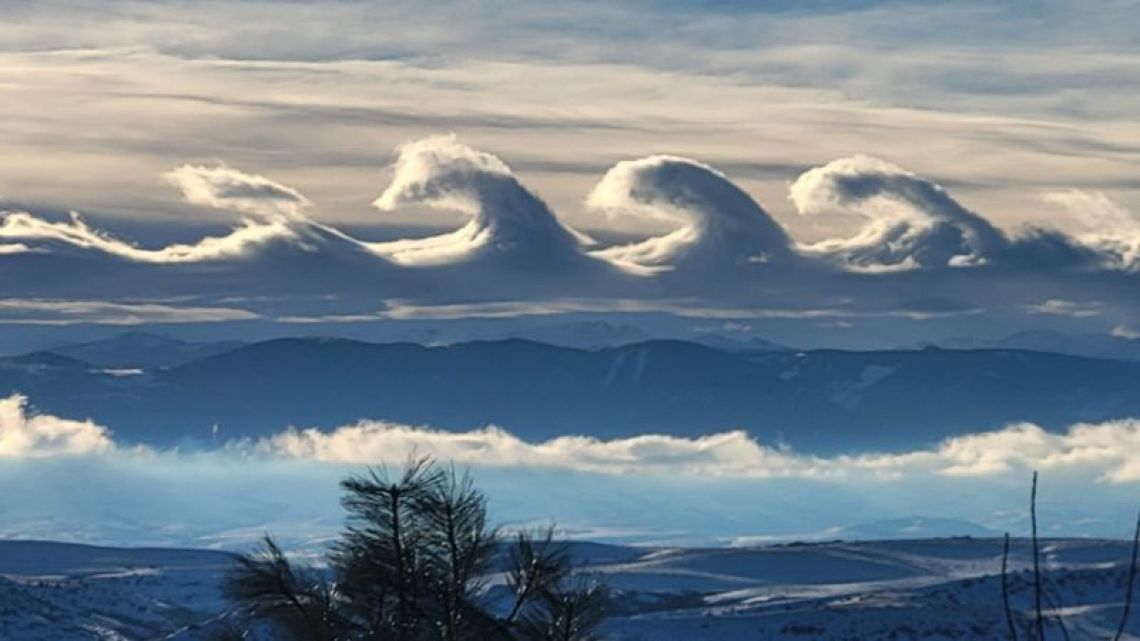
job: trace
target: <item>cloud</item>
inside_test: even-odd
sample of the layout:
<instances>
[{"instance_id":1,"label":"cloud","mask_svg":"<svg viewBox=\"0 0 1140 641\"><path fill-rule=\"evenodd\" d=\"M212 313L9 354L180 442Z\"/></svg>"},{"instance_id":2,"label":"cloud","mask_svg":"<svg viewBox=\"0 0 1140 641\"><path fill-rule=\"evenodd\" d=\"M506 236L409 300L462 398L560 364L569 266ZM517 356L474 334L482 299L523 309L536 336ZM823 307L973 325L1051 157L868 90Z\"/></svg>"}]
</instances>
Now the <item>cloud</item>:
<instances>
[{"instance_id":1,"label":"cloud","mask_svg":"<svg viewBox=\"0 0 1140 641\"><path fill-rule=\"evenodd\" d=\"M899 308L877 311L862 311L845 304L829 307L812 307L718 306L705 304L697 298L659 298L653 299L619 298L598 299L550 298L545 300L525 300L435 304L393 299L385 301L382 309L366 314L322 316L292 316L279 318L282 322L301 323L326 322L355 322L367 320L450 320L475 318L496 319L581 313L638 314L662 313L684 318L712 319L803 320L854 318L903 318L911 320L928 320L934 318L948 318L980 314L983 310L976 308L933 310Z\"/></svg>"},{"instance_id":2,"label":"cloud","mask_svg":"<svg viewBox=\"0 0 1140 641\"><path fill-rule=\"evenodd\" d=\"M0 324L56 325L95 324L130 326L134 325L176 323L203 323L250 320L260 318L257 314L241 308L181 306L150 302L117 302L84 300L0 299Z\"/></svg>"},{"instance_id":3,"label":"cloud","mask_svg":"<svg viewBox=\"0 0 1140 641\"><path fill-rule=\"evenodd\" d=\"M516 255L543 262L563 260L580 255L579 245L587 239L560 224L546 204L521 184L503 160L460 143L454 135L428 137L398 147L391 182L373 204L383 212L413 207L423 207L458 211L471 217L471 221L455 232L427 238L370 244L372 250L398 264L410 266L440 265L487 255Z\"/></svg>"},{"instance_id":4,"label":"cloud","mask_svg":"<svg viewBox=\"0 0 1140 641\"><path fill-rule=\"evenodd\" d=\"M1132 271L1140 267L1140 219L1102 192L1094 192L1075 189L1046 192L1042 197L1045 202L1060 206L1069 212L1080 230L1075 236L1079 242L1098 251L1104 259L1106 267Z\"/></svg>"},{"instance_id":5,"label":"cloud","mask_svg":"<svg viewBox=\"0 0 1140 641\"><path fill-rule=\"evenodd\" d=\"M806 216L853 213L866 219L863 228L854 236L828 239L801 246L806 252L832 260L853 271L885 272L927 268L983 266L1008 247L1009 241L991 223L963 207L940 186L888 162L867 156L854 156L834 161L803 173L791 186L790 197L799 214Z\"/></svg>"},{"instance_id":6,"label":"cloud","mask_svg":"<svg viewBox=\"0 0 1140 641\"><path fill-rule=\"evenodd\" d=\"M303 213L311 204L299 191L261 176L248 174L222 165L211 167L192 165L184 165L164 174L163 179L166 183L180 190L187 202L220 209L226 209L271 219L304 220Z\"/></svg>"},{"instance_id":7,"label":"cloud","mask_svg":"<svg viewBox=\"0 0 1140 641\"><path fill-rule=\"evenodd\" d=\"M0 239L24 241L8 248L17 247L23 249L0 252L11 253L92 251L138 263L189 263L239 258L247 255L254 249L275 241L299 239L298 233L283 221L258 222L244 220L225 236L207 237L190 244L173 244L157 249L141 248L92 227L77 213L73 212L68 221L49 221L26 212L0 212Z\"/></svg>"},{"instance_id":8,"label":"cloud","mask_svg":"<svg viewBox=\"0 0 1140 641\"><path fill-rule=\"evenodd\" d=\"M1030 313L1065 316L1076 318L1087 318L1099 316L1104 312L1105 304L1096 301L1088 302L1071 301L1059 299L1049 299L1042 302L1028 305Z\"/></svg>"},{"instance_id":9,"label":"cloud","mask_svg":"<svg viewBox=\"0 0 1140 641\"><path fill-rule=\"evenodd\" d=\"M212 449L156 451L113 442L109 431L96 423L31 413L23 396L15 395L0 402L0 484L22 489L2 496L1 536L59 536L99 543L243 547L268 529L292 542L320 544L335 534L343 518L337 505L337 479L365 464L400 467L409 453L432 455L471 469L490 498L495 522L526 523L555 519L563 527L645 533L633 540L694 539L707 542L745 535L797 537L798 533L926 514L936 504L941 518L965 519L999 529L1026 531L1021 514L1030 469L1042 470L1047 487L1042 506L1062 532L1087 536L1118 536L1130 532L1128 518L1140 477L1140 422L1133 419L1070 427L1054 433L1026 423L950 439L932 447L903 452L815 456L760 442L739 430L689 438L652 434L606 440L574 435L530 443L497 426L457 433L380 421L363 421L331 430L289 429L261 440L220 443Z\"/></svg>"},{"instance_id":10,"label":"cloud","mask_svg":"<svg viewBox=\"0 0 1140 641\"><path fill-rule=\"evenodd\" d=\"M399 464L415 453L462 465L483 468L555 469L589 474L754 479L851 480L886 482L944 477L996 477L1038 469L1047 473L1077 475L1112 484L1140 483L1140 419L1124 419L1092 424L1076 424L1061 432L1052 432L1030 423L1015 423L999 429L951 437L930 448L899 452L846 454L821 456L797 452L784 446L763 444L742 429L691 437L652 433L629 437L606 439L582 435L568 435L530 443L495 425L460 433L372 419L328 430L290 428L262 439L225 442L219 453L293 459L340 464ZM0 401L0 456L32 458L59 455L99 455L118 451L108 429L94 423L31 413L25 396L16 394Z\"/></svg>"},{"instance_id":11,"label":"cloud","mask_svg":"<svg viewBox=\"0 0 1140 641\"><path fill-rule=\"evenodd\" d=\"M29 410L26 397L17 394L0 400L0 458L35 458L66 455L70 456L104 454L114 451L116 446L108 430L89 420L82 421L60 418L55 416L37 414Z\"/></svg>"},{"instance_id":12,"label":"cloud","mask_svg":"<svg viewBox=\"0 0 1140 641\"><path fill-rule=\"evenodd\" d=\"M251 445L258 453L336 463L400 462L415 453L428 454L443 460L474 466L555 468L580 472L622 475L674 475L703 477L823 479L863 478L889 481L933 476L986 477L1030 470L1085 473L1111 483L1140 482L1140 420L1125 420L1094 424L1079 424L1058 435L1033 424L1015 424L999 430L950 438L931 449L906 452L819 457L759 443L745 431L733 431L692 438L653 434L607 440L586 436L565 436L538 443L527 442L495 426L467 432L448 432L379 421L365 421L330 431L291 429Z\"/></svg>"},{"instance_id":13,"label":"cloud","mask_svg":"<svg viewBox=\"0 0 1140 641\"><path fill-rule=\"evenodd\" d=\"M184 165L162 175L163 182L179 190L189 204L234 211L244 217L224 236L208 236L191 243L177 243L154 249L141 248L90 226L78 213L72 211L68 221L50 221L26 212L3 212L0 221L0 239L25 241L21 244L0 246L0 253L89 250L139 263L174 264L220 261L247 258L273 243L282 243L309 251L332 244L365 252L364 245L333 228L318 223L305 216L310 203L299 191L261 176L247 173L222 165L213 167Z\"/></svg>"},{"instance_id":14,"label":"cloud","mask_svg":"<svg viewBox=\"0 0 1140 641\"><path fill-rule=\"evenodd\" d=\"M3 293L15 300L84 300L95 283L108 301L195 299L205 305L239 298L248 302L249 313L280 323L345 324L387 319L500 318L525 315L631 313L731 319L812 320L863 317L920 320L981 313L1011 324L1032 314L1094 319L1092 312L1041 301L1101 300L1104 318L1130 313L1124 243L1037 229L1012 238L960 205L939 186L889 163L861 156L839 160L805 172L791 187L792 202L807 216L836 213L866 220L860 233L800 244L742 188L708 165L675 156L654 156L616 163L589 192L587 207L619 219L671 221L679 227L665 235L590 251L589 241L566 226L499 158L461 143L453 136L434 136L398 146L391 179L374 204L384 212L439 209L465 213L471 219L458 230L433 236L389 241L366 240L309 216L314 205L298 189L226 166L185 165L164 175L192 205L231 210L241 216L230 233L152 248L141 247L96 228L77 214L61 221L23 211L6 212L0 220L0 267L8 274ZM32 320L66 324L67 319Z\"/></svg>"},{"instance_id":15,"label":"cloud","mask_svg":"<svg viewBox=\"0 0 1140 641\"><path fill-rule=\"evenodd\" d=\"M670 233L635 243L594 251L594 255L641 273L673 269L681 265L695 268L785 261L790 255L790 241L786 233L750 196L713 168L693 160L678 157L657 155L631 161L619 162L606 173L587 198L587 206L613 216L630 215L681 223L681 227Z\"/></svg>"}]
</instances>

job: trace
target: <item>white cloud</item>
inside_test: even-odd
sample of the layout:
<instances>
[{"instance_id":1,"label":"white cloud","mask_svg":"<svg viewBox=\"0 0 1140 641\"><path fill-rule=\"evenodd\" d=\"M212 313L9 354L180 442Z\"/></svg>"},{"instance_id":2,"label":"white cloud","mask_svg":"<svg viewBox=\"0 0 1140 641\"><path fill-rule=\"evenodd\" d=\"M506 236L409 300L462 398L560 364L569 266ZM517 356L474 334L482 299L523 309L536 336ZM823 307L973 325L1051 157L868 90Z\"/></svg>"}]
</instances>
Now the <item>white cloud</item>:
<instances>
[{"instance_id":1,"label":"white cloud","mask_svg":"<svg viewBox=\"0 0 1140 641\"><path fill-rule=\"evenodd\" d=\"M304 220L303 212L310 206L309 201L297 190L261 176L248 174L222 165L212 167L193 165L184 165L164 174L162 180L180 190L189 203L222 209L227 209L270 219Z\"/></svg>"},{"instance_id":2,"label":"white cloud","mask_svg":"<svg viewBox=\"0 0 1140 641\"><path fill-rule=\"evenodd\" d=\"M164 182L180 191L186 201L192 204L237 212L244 216L227 235L202 238L192 243L177 243L154 249L141 248L92 227L77 213L73 212L69 221L49 221L26 212L0 212L0 239L25 241L19 244L0 246L0 254L55 249L96 251L139 263L190 263L248 258L256 249L278 241L304 248L332 239L350 246L363 247L360 243L336 230L314 222L304 215L311 204L299 191L261 176L247 173L222 165L214 166L183 165L162 175Z\"/></svg>"},{"instance_id":3,"label":"white cloud","mask_svg":"<svg viewBox=\"0 0 1140 641\"><path fill-rule=\"evenodd\" d=\"M65 325L84 323L111 325L136 325L156 323L198 323L252 320L260 317L254 313L240 308L181 306L150 302L118 302L81 300L0 299L0 324Z\"/></svg>"},{"instance_id":4,"label":"white cloud","mask_svg":"<svg viewBox=\"0 0 1140 641\"><path fill-rule=\"evenodd\" d=\"M109 431L89 420L81 421L34 413L28 407L27 399L21 395L14 395L0 400L0 458L35 458L66 455L83 455L104 454L115 450L115 444Z\"/></svg>"},{"instance_id":5,"label":"white cloud","mask_svg":"<svg viewBox=\"0 0 1140 641\"><path fill-rule=\"evenodd\" d=\"M1114 484L1140 482L1140 419L1126 419L1093 424L1075 424L1063 432L1051 432L1030 423L1011 424L1005 428L950 437L932 448L901 452L825 456L800 453L784 447L762 444L741 429L695 437L652 434L610 439L579 435L568 435L531 443L495 425L462 433L384 421L367 420L326 431L294 428L257 440L229 441L223 451L236 456L251 455L341 464L399 464L416 453L475 467L554 469L601 475L695 477L734 479L783 479L891 482L946 477L995 477L1037 469L1047 473L1072 475ZM24 396L16 394L0 401L0 456L29 458L68 454L106 454L117 450L108 429L91 422L32 413ZM151 450L137 450L151 457Z\"/></svg>"},{"instance_id":6,"label":"white cloud","mask_svg":"<svg viewBox=\"0 0 1140 641\"><path fill-rule=\"evenodd\" d=\"M248 254L252 249L277 240L292 240L298 237L295 231L287 224L281 221L260 222L243 221L225 236L207 237L190 244L173 244L157 249L140 248L100 230L90 227L80 215L73 212L69 221L49 221L26 212L0 212L0 239L25 241L8 247L21 248L0 253L18 253L36 251L50 251L53 246L65 250L90 250L141 263L188 263L239 258Z\"/></svg>"},{"instance_id":7,"label":"white cloud","mask_svg":"<svg viewBox=\"0 0 1140 641\"><path fill-rule=\"evenodd\" d=\"M800 215L855 214L865 218L865 224L855 236L829 239L801 246L805 252L837 260L849 269L868 272L902 271L920 268L965 267L985 264L1008 245L1003 235L989 222L961 206L939 186L891 163L866 156L852 156L804 172L791 186L790 197Z\"/></svg>"},{"instance_id":8,"label":"white cloud","mask_svg":"<svg viewBox=\"0 0 1140 641\"><path fill-rule=\"evenodd\" d=\"M864 454L827 457L802 454L787 449L761 444L741 430L690 438L653 434L608 440L584 436L565 436L538 443L527 442L498 427L456 433L379 421L365 421L326 432L314 429L290 430L253 443L254 452L334 463L398 463L416 452L472 466L553 468L592 473L627 475L674 475L699 477L898 480L942 476L988 477L1029 470L1083 473L1111 483L1140 482L1140 420L1124 420L1095 424L1077 424L1064 433L1052 433L1032 424L1016 424L1002 429L950 438L931 449L897 453Z\"/></svg>"},{"instance_id":9,"label":"white cloud","mask_svg":"<svg viewBox=\"0 0 1140 641\"><path fill-rule=\"evenodd\" d=\"M293 322L313 322L321 320L348 322L372 319L450 319L473 318L509 318L525 316L545 316L572 313L666 313L685 318L738 320L810 320L848 318L904 318L912 320L924 320L981 314L983 310L979 308L969 308L941 311L929 311L901 308L879 311L863 311L849 308L846 303L830 307L817 307L713 306L693 298L668 298L646 299L623 298L591 299L552 298L547 300L525 301L521 300L446 304L421 303L394 299L385 301L384 308L372 314L316 317L295 316L281 318Z\"/></svg>"},{"instance_id":10,"label":"white cloud","mask_svg":"<svg viewBox=\"0 0 1140 641\"><path fill-rule=\"evenodd\" d=\"M712 167L689 159L660 155L618 163L606 173L587 198L587 206L612 216L631 215L680 223L681 227L666 235L631 244L611 247L592 253L638 272L672 269L680 264L696 266L723 265L742 265L786 259L790 254L790 241L784 230L745 192Z\"/></svg>"},{"instance_id":11,"label":"white cloud","mask_svg":"<svg viewBox=\"0 0 1140 641\"><path fill-rule=\"evenodd\" d=\"M1039 303L1031 304L1028 308L1031 313L1064 316L1076 318L1086 318L1099 316L1104 312L1105 304L1095 301L1087 302L1058 299L1048 299Z\"/></svg>"},{"instance_id":12,"label":"white cloud","mask_svg":"<svg viewBox=\"0 0 1140 641\"><path fill-rule=\"evenodd\" d=\"M1068 211L1079 231L1075 237L1084 244L1099 251L1105 258L1108 267L1129 270L1140 268L1140 219L1103 192L1071 189L1067 190L1046 192L1042 197L1045 202L1059 206Z\"/></svg>"},{"instance_id":13,"label":"white cloud","mask_svg":"<svg viewBox=\"0 0 1140 641\"><path fill-rule=\"evenodd\" d=\"M1110 334L1115 337L1130 340L1140 339L1140 331L1138 331L1125 324L1115 326L1111 331Z\"/></svg>"},{"instance_id":14,"label":"white cloud","mask_svg":"<svg viewBox=\"0 0 1140 641\"><path fill-rule=\"evenodd\" d=\"M470 222L455 232L427 238L370 244L372 250L398 264L416 266L445 264L487 253L522 253L546 260L564 258L578 253L578 246L585 238L561 225L547 206L516 179L507 165L499 158L461 143L453 135L429 137L401 145L398 149L391 182L373 204L383 212L416 206L458 211L471 217Z\"/></svg>"}]
</instances>

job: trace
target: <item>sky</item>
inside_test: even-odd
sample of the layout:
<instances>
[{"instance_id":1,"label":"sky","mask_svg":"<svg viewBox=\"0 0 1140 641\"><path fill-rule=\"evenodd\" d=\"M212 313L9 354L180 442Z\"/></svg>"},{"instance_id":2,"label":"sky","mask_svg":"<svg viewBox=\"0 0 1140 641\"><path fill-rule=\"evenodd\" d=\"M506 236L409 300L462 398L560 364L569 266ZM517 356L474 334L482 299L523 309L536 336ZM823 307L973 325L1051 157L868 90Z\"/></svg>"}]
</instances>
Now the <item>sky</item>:
<instances>
[{"instance_id":1,"label":"sky","mask_svg":"<svg viewBox=\"0 0 1140 641\"><path fill-rule=\"evenodd\" d=\"M1138 184L1140 73L1134 1L988 3L907 1L707 2L648 0L627 3L391 2L47 2L0 2L0 210L0 318L6 326L64 337L60 326L115 324L225 327L224 334L361 332L381 321L622 313L687 326L734 323L795 344L865 347L984 334L995 336L1033 328L1136 336L1134 292L1140 237Z\"/></svg>"},{"instance_id":2,"label":"sky","mask_svg":"<svg viewBox=\"0 0 1140 641\"><path fill-rule=\"evenodd\" d=\"M0 0L0 351L9 353L142 327L199 339L321 334L389 338L421 330L597 319L674 337L714 331L807 347L878 348L1037 330L1140 337L1140 1L923 2L916 0L634 0L619 2L201 0L197 2ZM157 451L116 441L113 426L35 412L35 398L0 398L0 480L30 491L0 494L0 535L38 537L66 531L84 541L235 546L271 527L298 542L317 540L336 530L335 478L377 458L393 465L419 447L471 467L490 488L497 520L523 524L556 517L572 534L613 540L721 543L842 536L844 529L911 517L952 519L940 532L1024 530L1024 489L1031 467L1042 467L1052 488L1043 506L1059 534L1124 535L1139 474L1136 420L1074 426L1052 435L1033 425L988 426L920 451L825 458L776 448L722 425L697 440L653 435L609 442L576 435L537 444L520 440L504 426L455 435L371 418L324 432L283 425L278 436L199 452Z\"/></svg>"}]
</instances>

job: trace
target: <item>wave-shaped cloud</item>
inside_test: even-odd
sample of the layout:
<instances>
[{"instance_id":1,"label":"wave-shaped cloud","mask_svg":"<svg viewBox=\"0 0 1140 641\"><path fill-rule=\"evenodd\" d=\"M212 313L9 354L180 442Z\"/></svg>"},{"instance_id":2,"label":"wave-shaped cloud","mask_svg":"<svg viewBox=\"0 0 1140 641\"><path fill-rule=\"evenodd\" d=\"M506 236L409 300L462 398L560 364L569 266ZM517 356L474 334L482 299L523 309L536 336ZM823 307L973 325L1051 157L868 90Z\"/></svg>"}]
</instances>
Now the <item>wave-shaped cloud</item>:
<instances>
[{"instance_id":1,"label":"wave-shaped cloud","mask_svg":"<svg viewBox=\"0 0 1140 641\"><path fill-rule=\"evenodd\" d=\"M27 398L17 394L0 400L0 458L35 458L66 455L87 455L108 453L117 449L109 431L89 420L79 421L42 414L37 414L29 410Z\"/></svg>"},{"instance_id":2,"label":"wave-shaped cloud","mask_svg":"<svg viewBox=\"0 0 1140 641\"><path fill-rule=\"evenodd\" d=\"M874 315L894 311L997 310L995 314L1023 314L1042 300L1118 301L1105 313L1130 313L1126 278L1140 262L1140 223L1095 198L1053 195L1049 199L1097 219L1085 235L1037 229L1011 237L960 204L938 184L889 163L864 156L841 159L803 173L790 188L797 212L809 216L833 212L861 217L866 224L853 236L800 245L745 191L711 166L675 156L653 156L614 164L591 191L585 204L594 211L671 221L679 226L667 234L632 243L590 250L590 240L559 222L553 212L497 157L459 142L454 136L432 136L398 147L391 180L374 203L380 210L439 208L465 213L471 219L457 230L426 238L369 243L309 216L314 206L298 189L226 166L184 165L163 176L192 205L230 211L239 216L230 233L154 248L141 247L93 227L78 215L59 221L17 210L0 216L0 264L8 275L0 294L19 299L83 299L96 281L110 300L153 300L192 297L204 304L247 300L251 312L267 318L362 321L380 317L377 301L390 300L460 309L489 304L527 308L556 299L584 300L597 312L725 308L763 317L763 310L805 307ZM1093 291L1076 280L1096 273ZM1018 279L1015 297L1003 279Z\"/></svg>"},{"instance_id":3,"label":"wave-shaped cloud","mask_svg":"<svg viewBox=\"0 0 1140 641\"><path fill-rule=\"evenodd\" d=\"M507 165L497 157L460 143L454 135L428 137L398 147L392 181L373 203L381 212L416 206L457 211L472 217L468 223L454 232L431 237L370 244L372 250L398 264L410 266L429 266L456 262L487 254L525 255L546 261L578 256L585 237L562 225L543 201L521 184Z\"/></svg>"},{"instance_id":4,"label":"wave-shaped cloud","mask_svg":"<svg viewBox=\"0 0 1140 641\"><path fill-rule=\"evenodd\" d=\"M1103 193L1072 189L1048 192L1042 196L1044 201L1061 207L1073 214L1076 224L1083 229L1075 235L1076 240L1099 253L1107 268L1128 271L1140 270L1140 218Z\"/></svg>"},{"instance_id":5,"label":"wave-shaped cloud","mask_svg":"<svg viewBox=\"0 0 1140 641\"><path fill-rule=\"evenodd\" d=\"M790 257L790 240L783 228L747 194L716 169L693 160L671 156L657 155L635 160L619 162L606 173L587 198L587 207L613 215L633 215L682 223L680 228L665 235L630 244L596 250L593 254L635 271L646 273L674 269L680 265L695 266L735 265L781 261Z\"/></svg>"},{"instance_id":6,"label":"wave-shaped cloud","mask_svg":"<svg viewBox=\"0 0 1140 641\"><path fill-rule=\"evenodd\" d=\"M157 249L141 248L92 227L77 213L73 212L68 221L49 221L26 212L4 212L0 222L0 239L22 241L17 244L23 251L13 250L9 253L33 253L50 251L53 247L62 251L93 251L139 263L189 263L230 259L248 255L252 249L280 240L292 241L299 239L298 232L283 221L274 220L265 222L243 221L225 236L207 237L190 244L173 244Z\"/></svg>"},{"instance_id":7,"label":"wave-shaped cloud","mask_svg":"<svg viewBox=\"0 0 1140 641\"><path fill-rule=\"evenodd\" d=\"M203 238L193 243L169 245L158 249L141 248L92 227L76 212L66 221L49 221L26 212L5 212L0 223L0 239L19 242L28 252L45 251L53 247L74 251L94 251L130 261L145 263L188 263L225 260L246 256L256 249L273 242L301 243L311 235L313 224L303 213L310 203L298 191L260 176L246 173L224 166L211 167L186 165L164 174L164 182L180 190L187 201L193 204L234 211L245 216L227 235Z\"/></svg>"},{"instance_id":8,"label":"wave-shaped cloud","mask_svg":"<svg viewBox=\"0 0 1140 641\"><path fill-rule=\"evenodd\" d=\"M1009 240L987 220L963 207L940 186L889 162L866 156L854 156L837 160L803 173L790 187L790 198L800 214L854 213L867 220L861 230L851 237L828 239L800 247L807 253L837 260L848 269L867 272L886 272L921 268L982 266L1009 247Z\"/></svg>"},{"instance_id":9,"label":"wave-shaped cloud","mask_svg":"<svg viewBox=\"0 0 1140 641\"><path fill-rule=\"evenodd\" d=\"M304 212L310 205L308 199L297 190L261 176L249 174L221 165L211 167L195 165L185 165L163 174L163 181L180 190L188 203L223 209L227 209L270 219L277 218L304 220Z\"/></svg>"}]
</instances>

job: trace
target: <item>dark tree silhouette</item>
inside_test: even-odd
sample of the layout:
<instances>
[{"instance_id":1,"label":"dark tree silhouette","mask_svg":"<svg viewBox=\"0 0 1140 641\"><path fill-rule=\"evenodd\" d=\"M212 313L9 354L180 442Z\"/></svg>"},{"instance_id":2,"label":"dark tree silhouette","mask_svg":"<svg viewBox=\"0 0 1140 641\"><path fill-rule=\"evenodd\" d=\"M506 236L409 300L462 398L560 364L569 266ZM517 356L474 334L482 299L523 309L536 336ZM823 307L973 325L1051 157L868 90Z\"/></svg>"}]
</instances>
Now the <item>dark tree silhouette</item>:
<instances>
[{"instance_id":1,"label":"dark tree silhouette","mask_svg":"<svg viewBox=\"0 0 1140 641\"><path fill-rule=\"evenodd\" d=\"M225 583L225 593L238 605L248 630L267 629L273 638L318 641L590 641L605 612L606 589L574 573L565 546L553 540L553 528L540 532L517 532L509 546L487 522L487 499L468 476L423 458L410 461L398 478L393 479L381 468L342 480L342 503L348 514L345 531L330 554L328 570L320 572L298 568L268 536L261 548L243 559ZM492 572L497 552L508 546L506 582L512 594L502 612L490 607L484 581Z\"/></svg>"}]
</instances>

